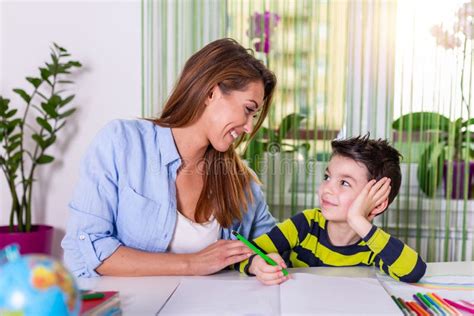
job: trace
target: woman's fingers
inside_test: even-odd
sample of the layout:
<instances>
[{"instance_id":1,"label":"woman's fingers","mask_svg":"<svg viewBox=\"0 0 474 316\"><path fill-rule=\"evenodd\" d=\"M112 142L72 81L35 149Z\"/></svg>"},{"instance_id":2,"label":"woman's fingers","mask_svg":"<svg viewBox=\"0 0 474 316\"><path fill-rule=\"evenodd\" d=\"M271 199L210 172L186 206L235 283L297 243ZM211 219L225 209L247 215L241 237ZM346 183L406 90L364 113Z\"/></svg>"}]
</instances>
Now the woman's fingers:
<instances>
[{"instance_id":1,"label":"woman's fingers","mask_svg":"<svg viewBox=\"0 0 474 316\"><path fill-rule=\"evenodd\" d=\"M224 264L222 268L226 267L233 264L240 262L249 258L251 254L239 254L241 255L236 255L228 257L225 258Z\"/></svg>"}]
</instances>

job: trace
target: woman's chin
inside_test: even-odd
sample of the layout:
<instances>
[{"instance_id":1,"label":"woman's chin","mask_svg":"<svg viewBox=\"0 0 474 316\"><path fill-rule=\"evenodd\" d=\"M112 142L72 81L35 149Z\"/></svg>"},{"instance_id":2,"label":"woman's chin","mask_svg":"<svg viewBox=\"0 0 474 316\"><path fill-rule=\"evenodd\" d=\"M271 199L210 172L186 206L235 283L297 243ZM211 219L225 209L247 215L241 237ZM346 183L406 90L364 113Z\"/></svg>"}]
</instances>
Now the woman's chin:
<instances>
[{"instance_id":1,"label":"woman's chin","mask_svg":"<svg viewBox=\"0 0 474 316\"><path fill-rule=\"evenodd\" d=\"M217 151L221 152L225 152L228 151L232 144L231 142L230 144L228 143L223 142L216 144L212 144L213 148Z\"/></svg>"}]
</instances>

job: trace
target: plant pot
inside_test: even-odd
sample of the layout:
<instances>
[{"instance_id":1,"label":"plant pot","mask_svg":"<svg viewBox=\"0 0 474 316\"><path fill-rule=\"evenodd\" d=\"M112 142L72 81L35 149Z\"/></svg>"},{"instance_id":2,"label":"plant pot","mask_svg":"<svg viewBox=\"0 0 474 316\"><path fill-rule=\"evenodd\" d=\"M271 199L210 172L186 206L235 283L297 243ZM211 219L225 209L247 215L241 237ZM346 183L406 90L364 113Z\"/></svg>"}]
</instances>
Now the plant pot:
<instances>
[{"instance_id":1,"label":"plant pot","mask_svg":"<svg viewBox=\"0 0 474 316\"><path fill-rule=\"evenodd\" d=\"M464 195L465 173L465 165L466 165L464 161L452 161L452 182L451 199L464 199ZM468 199L474 198L474 163L472 160L469 164L469 169L467 183L468 181ZM448 162L445 160L443 168L443 180L444 186L445 196L448 197L448 183L447 179L448 169Z\"/></svg>"},{"instance_id":2,"label":"plant pot","mask_svg":"<svg viewBox=\"0 0 474 316\"><path fill-rule=\"evenodd\" d=\"M53 227L45 225L32 225L30 232L9 232L9 226L0 226L0 249L1 249L10 244L14 244L15 243L19 245L21 254L39 253L49 255L51 255L51 250L53 235ZM14 229L16 230L16 225Z\"/></svg>"}]
</instances>

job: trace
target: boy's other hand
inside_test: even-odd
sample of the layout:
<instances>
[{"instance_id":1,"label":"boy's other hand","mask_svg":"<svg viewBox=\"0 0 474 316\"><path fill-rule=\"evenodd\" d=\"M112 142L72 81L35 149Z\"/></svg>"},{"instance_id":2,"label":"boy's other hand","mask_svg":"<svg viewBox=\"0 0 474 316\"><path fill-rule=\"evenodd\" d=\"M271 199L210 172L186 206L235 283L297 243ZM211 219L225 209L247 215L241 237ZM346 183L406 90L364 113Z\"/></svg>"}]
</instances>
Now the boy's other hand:
<instances>
[{"instance_id":1,"label":"boy's other hand","mask_svg":"<svg viewBox=\"0 0 474 316\"><path fill-rule=\"evenodd\" d=\"M362 237L366 235L371 227L370 221L372 221L375 216L383 211L388 206L388 197L391 189L390 182L390 178L385 177L378 181L374 180L369 181L362 190L353 202L350 207L347 214L347 221L356 232Z\"/></svg>"},{"instance_id":2,"label":"boy's other hand","mask_svg":"<svg viewBox=\"0 0 474 316\"><path fill-rule=\"evenodd\" d=\"M267 255L274 260L278 265L276 266L269 265L266 261L259 256L255 256L250 267L249 268L249 272L256 275L256 278L262 283L266 285L274 285L279 284L289 279L289 276L284 276L282 269L287 267L284 261L280 255L276 253L271 253Z\"/></svg>"}]
</instances>

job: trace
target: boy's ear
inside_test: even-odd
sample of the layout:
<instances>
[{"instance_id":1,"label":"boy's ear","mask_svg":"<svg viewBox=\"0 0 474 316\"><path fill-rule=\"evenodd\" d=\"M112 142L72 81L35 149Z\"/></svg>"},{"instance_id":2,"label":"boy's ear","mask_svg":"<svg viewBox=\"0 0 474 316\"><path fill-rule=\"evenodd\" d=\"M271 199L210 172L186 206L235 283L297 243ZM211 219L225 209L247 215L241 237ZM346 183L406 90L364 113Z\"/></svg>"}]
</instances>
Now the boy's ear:
<instances>
[{"instance_id":1,"label":"boy's ear","mask_svg":"<svg viewBox=\"0 0 474 316\"><path fill-rule=\"evenodd\" d=\"M378 205L369 213L368 218L369 221L372 221L375 217L376 216L380 214L387 208L388 204L388 198L382 202L382 203Z\"/></svg>"}]
</instances>

